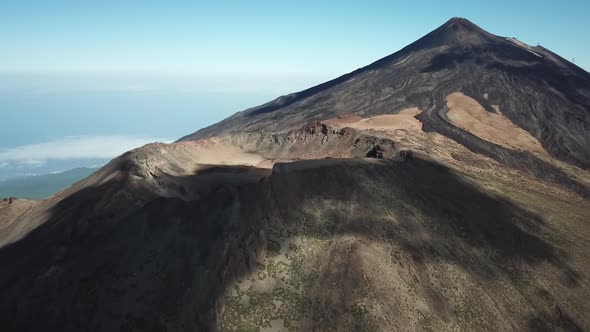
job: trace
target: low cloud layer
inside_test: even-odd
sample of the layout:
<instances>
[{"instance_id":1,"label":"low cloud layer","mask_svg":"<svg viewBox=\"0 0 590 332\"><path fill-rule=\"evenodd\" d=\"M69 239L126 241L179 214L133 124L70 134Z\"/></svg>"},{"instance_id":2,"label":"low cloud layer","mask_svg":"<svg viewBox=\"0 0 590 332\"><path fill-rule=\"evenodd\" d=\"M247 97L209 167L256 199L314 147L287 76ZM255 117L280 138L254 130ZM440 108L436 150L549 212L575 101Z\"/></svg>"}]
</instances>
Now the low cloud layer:
<instances>
[{"instance_id":1,"label":"low cloud layer","mask_svg":"<svg viewBox=\"0 0 590 332\"><path fill-rule=\"evenodd\" d=\"M170 140L159 138L143 138L112 135L110 136L94 136L68 137L47 142L19 146L7 149L0 149L0 167L16 166L35 167L42 165L51 160L90 159L109 159L114 157L134 148L153 142L169 142Z\"/></svg>"}]
</instances>

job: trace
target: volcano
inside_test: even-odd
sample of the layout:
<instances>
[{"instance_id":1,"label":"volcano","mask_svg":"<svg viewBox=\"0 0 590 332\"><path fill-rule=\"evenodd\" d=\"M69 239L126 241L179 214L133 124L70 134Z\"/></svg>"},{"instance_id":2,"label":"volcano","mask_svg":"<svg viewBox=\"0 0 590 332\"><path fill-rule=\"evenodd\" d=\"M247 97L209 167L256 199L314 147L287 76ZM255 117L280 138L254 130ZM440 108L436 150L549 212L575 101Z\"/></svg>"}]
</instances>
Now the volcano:
<instances>
[{"instance_id":1,"label":"volcano","mask_svg":"<svg viewBox=\"0 0 590 332\"><path fill-rule=\"evenodd\" d=\"M400 51L336 79L241 112L170 144L152 143L119 156L87 178L41 202L6 200L0 207L0 320L3 331L312 331L479 330L590 330L590 224L590 148L590 74L545 48L489 33L464 18L454 18Z\"/></svg>"}]
</instances>

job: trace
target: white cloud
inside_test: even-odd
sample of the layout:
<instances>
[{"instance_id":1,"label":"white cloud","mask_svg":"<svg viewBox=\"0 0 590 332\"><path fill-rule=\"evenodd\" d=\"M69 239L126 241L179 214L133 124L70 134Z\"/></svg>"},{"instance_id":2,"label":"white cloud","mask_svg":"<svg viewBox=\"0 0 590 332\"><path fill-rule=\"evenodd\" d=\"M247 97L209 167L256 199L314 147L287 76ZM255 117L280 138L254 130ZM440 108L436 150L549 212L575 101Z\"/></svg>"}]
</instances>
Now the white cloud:
<instances>
[{"instance_id":1,"label":"white cloud","mask_svg":"<svg viewBox=\"0 0 590 332\"><path fill-rule=\"evenodd\" d=\"M35 159L28 159L24 160L20 160L18 163L20 167L21 166L31 168L39 167L45 163L45 160Z\"/></svg>"},{"instance_id":2,"label":"white cloud","mask_svg":"<svg viewBox=\"0 0 590 332\"><path fill-rule=\"evenodd\" d=\"M134 148L153 142L171 142L167 139L155 138L144 138L113 135L109 136L95 136L67 137L47 142L19 146L7 149L0 150L0 167L5 167L9 165L31 167L37 167L50 160L91 159L109 159L114 157Z\"/></svg>"}]
</instances>

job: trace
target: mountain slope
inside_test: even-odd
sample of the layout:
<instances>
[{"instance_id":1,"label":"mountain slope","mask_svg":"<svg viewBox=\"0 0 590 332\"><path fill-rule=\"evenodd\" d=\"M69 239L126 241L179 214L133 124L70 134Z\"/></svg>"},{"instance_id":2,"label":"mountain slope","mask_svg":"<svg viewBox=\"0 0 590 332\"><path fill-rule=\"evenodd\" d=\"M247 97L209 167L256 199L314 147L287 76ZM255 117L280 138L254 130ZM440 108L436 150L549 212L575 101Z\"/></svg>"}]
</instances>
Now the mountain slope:
<instances>
[{"instance_id":1,"label":"mountain slope","mask_svg":"<svg viewBox=\"0 0 590 332\"><path fill-rule=\"evenodd\" d=\"M587 197L590 175L587 169L587 97L588 74L545 50L489 34L467 20L455 18L398 53L330 82L245 111L172 144L155 143L124 153L85 179L39 203L0 229L0 320L5 331L57 330L62 331L231 331L558 330L590 330L590 261L590 202Z\"/></svg>"},{"instance_id":2,"label":"mountain slope","mask_svg":"<svg viewBox=\"0 0 590 332\"><path fill-rule=\"evenodd\" d=\"M190 144L184 147L148 146L116 159L84 182L28 213L5 234L0 254L1 316L7 330L31 329L88 330L247 330L267 327L329 330L464 329L566 329L587 328L588 294L587 228L588 202L522 177L523 184L490 174L465 174L417 156L407 159L316 159L275 164L272 169L248 166L200 164L203 148ZM201 165L196 172L180 169L179 165ZM208 147L210 155L225 148L220 143ZM34 230L18 228L36 223Z\"/></svg>"},{"instance_id":3,"label":"mountain slope","mask_svg":"<svg viewBox=\"0 0 590 332\"><path fill-rule=\"evenodd\" d=\"M4 228L8 226L37 204L37 202L31 200L11 198L5 198L0 201L0 228Z\"/></svg>"},{"instance_id":4,"label":"mountain slope","mask_svg":"<svg viewBox=\"0 0 590 332\"><path fill-rule=\"evenodd\" d=\"M589 128L590 124L590 74L541 47L530 47L516 40L492 35L464 19L453 18L439 28L405 48L368 66L334 80L301 92L281 97L271 102L239 113L219 123L181 139L192 140L239 131L278 131L298 126L311 120L320 120L351 113L364 117L395 113L402 109L416 107L423 111L420 118L428 131L438 132L497 160L516 159L511 165L517 165L526 157L515 151L498 147L468 132L448 125L446 96L456 92L461 92L480 103L487 111L494 112L494 105L514 123L537 139L551 156L586 169L590 168L590 151L586 148L590 142Z\"/></svg>"}]
</instances>

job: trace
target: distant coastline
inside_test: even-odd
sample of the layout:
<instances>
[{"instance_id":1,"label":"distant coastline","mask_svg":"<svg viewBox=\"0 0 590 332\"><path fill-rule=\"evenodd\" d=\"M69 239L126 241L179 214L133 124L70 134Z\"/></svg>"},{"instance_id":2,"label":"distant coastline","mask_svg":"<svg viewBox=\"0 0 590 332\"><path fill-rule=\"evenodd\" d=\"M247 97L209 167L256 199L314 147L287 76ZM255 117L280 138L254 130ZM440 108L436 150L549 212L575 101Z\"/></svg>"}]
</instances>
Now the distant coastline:
<instances>
[{"instance_id":1,"label":"distant coastline","mask_svg":"<svg viewBox=\"0 0 590 332\"><path fill-rule=\"evenodd\" d=\"M85 178L97 170L99 167L82 167L60 172L54 172L49 174L37 175L27 175L8 178L0 180L0 198L7 197L14 197L32 199L37 200L46 198L56 192L66 188L75 183Z\"/></svg>"}]
</instances>

